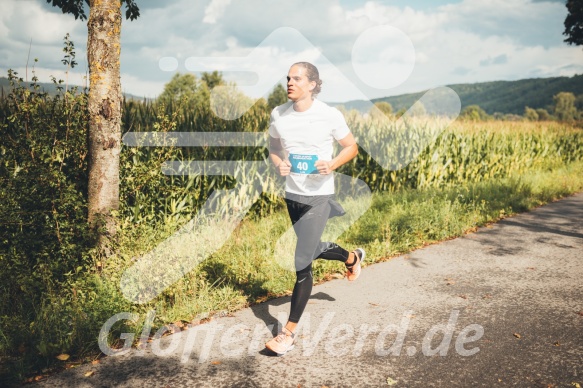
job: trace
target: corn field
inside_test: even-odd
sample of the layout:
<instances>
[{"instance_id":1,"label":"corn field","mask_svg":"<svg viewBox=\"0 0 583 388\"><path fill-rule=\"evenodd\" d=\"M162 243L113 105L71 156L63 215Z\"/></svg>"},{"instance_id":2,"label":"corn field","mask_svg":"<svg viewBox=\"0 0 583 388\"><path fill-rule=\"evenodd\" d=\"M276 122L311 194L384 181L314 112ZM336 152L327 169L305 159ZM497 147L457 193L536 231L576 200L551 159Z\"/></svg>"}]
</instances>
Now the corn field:
<instances>
[{"instance_id":1,"label":"corn field","mask_svg":"<svg viewBox=\"0 0 583 388\"><path fill-rule=\"evenodd\" d=\"M551 168L583 158L583 131L557 123L504 122L499 121L471 123L459 121L446 128L440 121L420 118L397 122L364 116L353 111L345 113L348 125L356 136L360 151L358 157L337 171L365 181L373 191L393 191L402 188L418 188L440 187L520 175L528 170ZM243 132L257 135L257 146L233 146L232 142L221 146L182 147L166 142L164 147L142 146L125 146L122 151L122 206L120 214L126 221L132 223L165 221L169 218L192 217L205 202L213 190L238 189L242 198L258 199L250 210L253 215L266 215L282 205L280 197L283 180L276 176L267 159L266 134L269 123L269 109L261 99L252 109L237 120L222 120L204 107L167 107L146 103L128 103L124 112L124 128L126 133L154 131L174 135L178 132ZM204 175L202 167L194 171L187 169L189 162L210 164L215 161L231 161L237 168L224 175ZM379 155L390 165L391 169L383 169L379 163ZM163 172L163 167L174 161L173 173ZM368 151L375 150L376 160Z\"/></svg>"}]
</instances>

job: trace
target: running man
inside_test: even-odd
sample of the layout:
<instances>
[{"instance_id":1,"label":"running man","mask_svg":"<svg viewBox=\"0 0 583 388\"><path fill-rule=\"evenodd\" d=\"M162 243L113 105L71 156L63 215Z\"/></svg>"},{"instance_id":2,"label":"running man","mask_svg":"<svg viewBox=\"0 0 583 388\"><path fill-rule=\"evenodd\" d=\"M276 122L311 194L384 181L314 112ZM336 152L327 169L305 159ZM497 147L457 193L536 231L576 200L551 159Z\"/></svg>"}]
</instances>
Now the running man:
<instances>
[{"instance_id":1,"label":"running man","mask_svg":"<svg viewBox=\"0 0 583 388\"><path fill-rule=\"evenodd\" d=\"M316 67L309 62L298 62L291 66L287 78L287 93L290 101L272 110L269 130L270 140L270 158L280 175L286 177L286 202L289 215L297 237L297 243L294 258L297 278L293 291L289 318L285 326L278 335L266 343L266 347L281 356L294 348L295 330L312 291L312 261L317 258L342 261L347 267L346 277L350 281L356 280L360 274L361 264L365 257L365 251L360 247L351 253L333 242L321 242L321 237L328 219L335 216L344 215L344 210L334 199L334 170L353 159L358 154L358 148L341 112L316 99L316 95L321 91L321 81ZM336 157L332 158L334 139L340 144L342 150Z\"/></svg>"}]
</instances>

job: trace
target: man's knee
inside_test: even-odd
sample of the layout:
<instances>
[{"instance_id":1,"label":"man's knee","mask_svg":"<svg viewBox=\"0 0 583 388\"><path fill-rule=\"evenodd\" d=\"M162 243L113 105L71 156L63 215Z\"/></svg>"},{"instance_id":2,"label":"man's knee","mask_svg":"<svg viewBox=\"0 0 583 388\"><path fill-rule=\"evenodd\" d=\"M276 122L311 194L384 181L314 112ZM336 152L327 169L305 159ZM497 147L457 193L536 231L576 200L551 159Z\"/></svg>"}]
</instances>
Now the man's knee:
<instances>
[{"instance_id":1,"label":"man's knee","mask_svg":"<svg viewBox=\"0 0 583 388\"><path fill-rule=\"evenodd\" d=\"M309 264L302 267L300 266L301 267L296 266L296 273L297 279L302 279L306 277L307 276L312 277L312 265L310 262Z\"/></svg>"}]
</instances>

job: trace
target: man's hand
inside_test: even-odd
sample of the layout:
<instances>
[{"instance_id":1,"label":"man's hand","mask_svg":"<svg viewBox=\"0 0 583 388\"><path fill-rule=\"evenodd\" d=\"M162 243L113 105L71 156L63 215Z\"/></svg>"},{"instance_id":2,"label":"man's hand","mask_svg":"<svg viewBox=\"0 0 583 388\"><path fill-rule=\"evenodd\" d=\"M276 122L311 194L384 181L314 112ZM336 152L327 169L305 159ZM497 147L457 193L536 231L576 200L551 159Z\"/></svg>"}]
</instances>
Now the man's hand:
<instances>
[{"instance_id":1,"label":"man's hand","mask_svg":"<svg viewBox=\"0 0 583 388\"><path fill-rule=\"evenodd\" d=\"M315 165L321 175L327 175L331 173L332 173L332 164L330 161L318 160L315 163Z\"/></svg>"},{"instance_id":2,"label":"man's hand","mask_svg":"<svg viewBox=\"0 0 583 388\"><path fill-rule=\"evenodd\" d=\"M315 165L321 175L327 175L332 173L336 169L353 159L358 153L358 147L351 132L347 136L337 142L343 147L343 148L339 154L333 160L329 161L320 160L316 161Z\"/></svg>"},{"instance_id":3,"label":"man's hand","mask_svg":"<svg viewBox=\"0 0 583 388\"><path fill-rule=\"evenodd\" d=\"M277 172L282 176L286 176L290 174L291 168L291 163L287 160L282 160L280 164L276 167Z\"/></svg>"}]
</instances>

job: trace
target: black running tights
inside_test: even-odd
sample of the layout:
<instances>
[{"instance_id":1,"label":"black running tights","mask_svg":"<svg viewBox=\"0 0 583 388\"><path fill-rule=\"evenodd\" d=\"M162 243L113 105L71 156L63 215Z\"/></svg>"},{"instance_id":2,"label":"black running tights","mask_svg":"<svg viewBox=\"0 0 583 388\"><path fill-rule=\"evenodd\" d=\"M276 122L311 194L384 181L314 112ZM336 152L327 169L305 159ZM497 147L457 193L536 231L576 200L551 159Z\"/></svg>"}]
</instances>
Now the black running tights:
<instances>
[{"instance_id":1,"label":"black running tights","mask_svg":"<svg viewBox=\"0 0 583 388\"><path fill-rule=\"evenodd\" d=\"M312 261L317 258L340 261L345 263L348 259L350 253L335 243L321 241L321 237L330 214L330 201L334 197L330 195L322 196L304 196L286 193L286 201L288 212L297 236L297 243L294 258L297 277L292 296L289 321L298 323L306 306L312 290Z\"/></svg>"}]
</instances>

